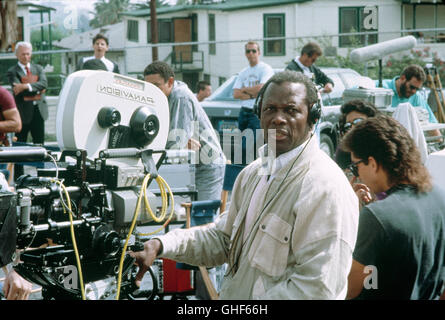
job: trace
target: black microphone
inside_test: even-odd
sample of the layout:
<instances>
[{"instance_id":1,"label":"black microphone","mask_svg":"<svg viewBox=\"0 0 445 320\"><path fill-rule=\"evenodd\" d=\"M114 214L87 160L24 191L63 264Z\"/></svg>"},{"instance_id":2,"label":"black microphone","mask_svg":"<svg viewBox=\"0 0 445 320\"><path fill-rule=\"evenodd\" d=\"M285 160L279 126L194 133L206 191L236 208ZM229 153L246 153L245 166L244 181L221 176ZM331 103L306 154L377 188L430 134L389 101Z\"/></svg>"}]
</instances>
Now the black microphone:
<instances>
[{"instance_id":1,"label":"black microphone","mask_svg":"<svg viewBox=\"0 0 445 320\"><path fill-rule=\"evenodd\" d=\"M46 161L51 159L49 153L45 148L41 147L2 147L0 150L0 162L39 162Z\"/></svg>"}]
</instances>

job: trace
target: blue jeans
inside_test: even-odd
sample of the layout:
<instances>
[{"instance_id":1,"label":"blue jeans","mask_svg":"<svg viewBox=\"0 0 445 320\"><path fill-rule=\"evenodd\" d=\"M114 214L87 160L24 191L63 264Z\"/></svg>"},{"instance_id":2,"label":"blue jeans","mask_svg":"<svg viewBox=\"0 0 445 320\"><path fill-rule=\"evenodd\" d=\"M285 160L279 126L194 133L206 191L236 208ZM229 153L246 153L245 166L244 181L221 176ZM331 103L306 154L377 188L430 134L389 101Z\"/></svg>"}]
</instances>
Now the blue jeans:
<instances>
[{"instance_id":1,"label":"blue jeans","mask_svg":"<svg viewBox=\"0 0 445 320\"><path fill-rule=\"evenodd\" d=\"M241 132L247 129L253 130L254 144L254 153L257 149L256 142L256 138L257 130L261 128L260 125L260 121L257 115L247 108L242 107L240 110L238 120L238 127ZM242 139L242 164L247 164L246 145L246 140L244 136ZM252 158L256 158L255 156Z\"/></svg>"}]
</instances>

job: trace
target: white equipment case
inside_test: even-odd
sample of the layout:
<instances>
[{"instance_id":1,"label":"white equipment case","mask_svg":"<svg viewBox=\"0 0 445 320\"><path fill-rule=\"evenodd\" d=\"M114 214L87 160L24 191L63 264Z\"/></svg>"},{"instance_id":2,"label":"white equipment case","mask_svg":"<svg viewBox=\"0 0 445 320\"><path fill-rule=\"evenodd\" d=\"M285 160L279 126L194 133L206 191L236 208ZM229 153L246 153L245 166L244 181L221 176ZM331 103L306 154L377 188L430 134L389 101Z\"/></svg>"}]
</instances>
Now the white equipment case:
<instances>
[{"instance_id":1,"label":"white equipment case","mask_svg":"<svg viewBox=\"0 0 445 320\"><path fill-rule=\"evenodd\" d=\"M358 99L368 101L372 103L379 109L383 109L390 108L392 104L393 91L391 89L379 88L366 89L360 88L352 88L344 90L343 95L344 101L345 103L351 100Z\"/></svg>"}]
</instances>

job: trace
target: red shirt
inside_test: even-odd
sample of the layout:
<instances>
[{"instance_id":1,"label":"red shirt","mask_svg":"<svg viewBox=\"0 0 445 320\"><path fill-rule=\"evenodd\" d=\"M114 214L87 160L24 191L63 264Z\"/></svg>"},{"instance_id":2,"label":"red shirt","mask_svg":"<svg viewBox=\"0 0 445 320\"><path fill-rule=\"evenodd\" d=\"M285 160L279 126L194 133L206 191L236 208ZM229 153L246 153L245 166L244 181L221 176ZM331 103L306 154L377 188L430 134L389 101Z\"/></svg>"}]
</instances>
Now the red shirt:
<instances>
[{"instance_id":1,"label":"red shirt","mask_svg":"<svg viewBox=\"0 0 445 320\"><path fill-rule=\"evenodd\" d=\"M1 111L0 115L0 119L3 120L3 112L10 109L16 108L16 104L14 99L11 93L4 88L2 87L0 87L0 111Z\"/></svg>"}]
</instances>

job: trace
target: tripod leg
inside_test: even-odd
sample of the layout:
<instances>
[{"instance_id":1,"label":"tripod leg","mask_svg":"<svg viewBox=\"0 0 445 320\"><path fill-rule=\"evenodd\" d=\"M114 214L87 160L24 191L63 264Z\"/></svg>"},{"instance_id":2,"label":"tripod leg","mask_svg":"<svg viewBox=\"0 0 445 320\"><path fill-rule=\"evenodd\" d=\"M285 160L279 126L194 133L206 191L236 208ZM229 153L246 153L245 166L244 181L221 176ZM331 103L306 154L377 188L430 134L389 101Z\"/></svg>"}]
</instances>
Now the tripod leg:
<instances>
[{"instance_id":1,"label":"tripod leg","mask_svg":"<svg viewBox=\"0 0 445 320\"><path fill-rule=\"evenodd\" d=\"M437 107L437 112L436 117L440 123L441 122L442 122L444 118L443 111L441 103L436 87L435 81L430 73L427 77L428 79L429 84L430 82L430 88L434 95Z\"/></svg>"},{"instance_id":2,"label":"tripod leg","mask_svg":"<svg viewBox=\"0 0 445 320\"><path fill-rule=\"evenodd\" d=\"M438 109L440 106L440 110L439 113L441 116L438 122L445 123L445 112L442 103L444 103L443 104L445 105L445 99L440 78L438 73L437 72L435 76L436 86L440 92L442 98L442 102L440 105L439 103L438 105Z\"/></svg>"}]
</instances>

